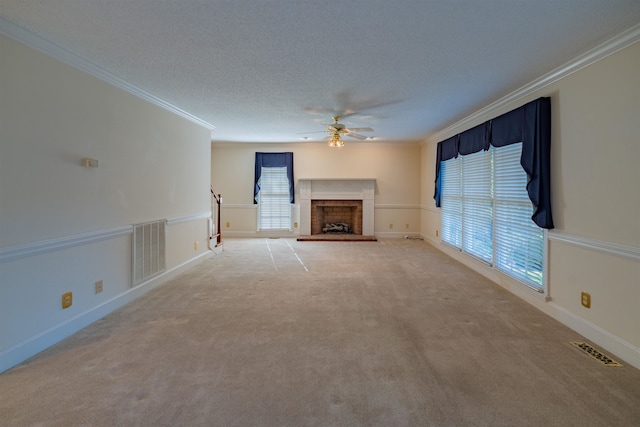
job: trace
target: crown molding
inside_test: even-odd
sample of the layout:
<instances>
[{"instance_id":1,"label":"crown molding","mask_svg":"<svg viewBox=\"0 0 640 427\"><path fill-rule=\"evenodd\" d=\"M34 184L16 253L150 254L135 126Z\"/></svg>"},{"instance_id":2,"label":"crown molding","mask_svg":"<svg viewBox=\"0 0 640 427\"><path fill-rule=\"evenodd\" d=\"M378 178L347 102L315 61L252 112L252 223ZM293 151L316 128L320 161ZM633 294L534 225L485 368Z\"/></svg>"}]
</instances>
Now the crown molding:
<instances>
[{"instance_id":1,"label":"crown molding","mask_svg":"<svg viewBox=\"0 0 640 427\"><path fill-rule=\"evenodd\" d=\"M212 131L216 128L209 123L129 83L109 72L95 65L73 53L49 41L10 21L3 17L0 17L0 33L21 43L95 77L125 91L190 121L207 129Z\"/></svg>"},{"instance_id":2,"label":"crown molding","mask_svg":"<svg viewBox=\"0 0 640 427\"><path fill-rule=\"evenodd\" d=\"M524 98L580 70L640 41L640 24L637 24L579 56L559 67L533 81L475 112L461 120L431 135L426 141L440 141L453 134L460 133L460 129L466 129L478 124L487 115Z\"/></svg>"}]
</instances>

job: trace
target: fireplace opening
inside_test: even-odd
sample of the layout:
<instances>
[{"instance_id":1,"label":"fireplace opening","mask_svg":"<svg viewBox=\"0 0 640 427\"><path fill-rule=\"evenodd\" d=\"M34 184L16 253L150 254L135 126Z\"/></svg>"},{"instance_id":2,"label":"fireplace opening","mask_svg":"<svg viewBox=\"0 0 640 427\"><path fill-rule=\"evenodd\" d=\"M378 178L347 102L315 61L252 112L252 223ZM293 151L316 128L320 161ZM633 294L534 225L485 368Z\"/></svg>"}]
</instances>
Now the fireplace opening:
<instances>
[{"instance_id":1,"label":"fireplace opening","mask_svg":"<svg viewBox=\"0 0 640 427\"><path fill-rule=\"evenodd\" d=\"M324 234L351 234L362 235L362 200L311 200L311 235Z\"/></svg>"},{"instance_id":2,"label":"fireplace opening","mask_svg":"<svg viewBox=\"0 0 640 427\"><path fill-rule=\"evenodd\" d=\"M353 229L349 224L342 222L334 222L332 223L325 223L322 229L323 233L328 234L353 234Z\"/></svg>"}]
</instances>

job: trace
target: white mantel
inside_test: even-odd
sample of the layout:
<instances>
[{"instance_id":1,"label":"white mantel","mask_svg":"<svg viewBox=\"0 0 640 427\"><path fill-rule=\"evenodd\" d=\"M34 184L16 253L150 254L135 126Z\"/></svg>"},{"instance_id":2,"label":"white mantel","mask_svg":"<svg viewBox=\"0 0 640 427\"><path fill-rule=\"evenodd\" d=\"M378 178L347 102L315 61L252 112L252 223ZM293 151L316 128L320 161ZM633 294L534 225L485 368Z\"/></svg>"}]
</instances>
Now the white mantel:
<instances>
[{"instance_id":1,"label":"white mantel","mask_svg":"<svg viewBox=\"0 0 640 427\"><path fill-rule=\"evenodd\" d=\"M313 179L298 179L298 186L300 193L300 235L311 235L311 200L362 200L363 204L362 236L374 236L374 213L375 179L368 178L322 179L315 178Z\"/></svg>"}]
</instances>

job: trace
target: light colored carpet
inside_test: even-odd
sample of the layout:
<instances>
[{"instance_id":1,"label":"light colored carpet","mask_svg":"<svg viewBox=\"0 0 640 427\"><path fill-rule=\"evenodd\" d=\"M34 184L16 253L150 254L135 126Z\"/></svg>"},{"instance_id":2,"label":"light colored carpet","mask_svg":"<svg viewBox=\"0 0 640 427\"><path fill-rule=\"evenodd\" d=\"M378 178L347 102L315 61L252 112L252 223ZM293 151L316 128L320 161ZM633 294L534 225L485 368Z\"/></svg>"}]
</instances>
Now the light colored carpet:
<instances>
[{"instance_id":1,"label":"light colored carpet","mask_svg":"<svg viewBox=\"0 0 640 427\"><path fill-rule=\"evenodd\" d=\"M0 375L0 426L551 426L640 426L640 371L626 365L619 368L605 367L568 344L585 339L422 241L386 238L377 242L298 242L294 239L226 239L223 252L19 366Z\"/></svg>"}]
</instances>

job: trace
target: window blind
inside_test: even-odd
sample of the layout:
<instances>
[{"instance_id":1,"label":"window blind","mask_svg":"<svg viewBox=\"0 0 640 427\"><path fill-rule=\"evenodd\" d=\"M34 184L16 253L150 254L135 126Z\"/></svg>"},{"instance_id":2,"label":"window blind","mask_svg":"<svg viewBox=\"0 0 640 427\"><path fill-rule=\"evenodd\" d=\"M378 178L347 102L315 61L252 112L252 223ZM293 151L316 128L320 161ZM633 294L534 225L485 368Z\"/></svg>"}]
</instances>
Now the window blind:
<instances>
[{"instance_id":1,"label":"window blind","mask_svg":"<svg viewBox=\"0 0 640 427\"><path fill-rule=\"evenodd\" d=\"M464 250L470 254L490 264L492 260L493 187L492 182L493 169L491 151L480 151L479 152L461 157L462 165L462 207L463 211L462 220L463 229L462 233Z\"/></svg>"},{"instance_id":2,"label":"window blind","mask_svg":"<svg viewBox=\"0 0 640 427\"><path fill-rule=\"evenodd\" d=\"M528 178L520 163L522 143L516 143L443 161L441 165L441 202L442 240L487 263L522 282L539 290L543 288L544 231L530 219L534 209L526 188Z\"/></svg>"},{"instance_id":3,"label":"window blind","mask_svg":"<svg viewBox=\"0 0 640 427\"><path fill-rule=\"evenodd\" d=\"M502 147L495 148L494 156L495 168L495 263L497 268L538 289L542 289L544 235L542 230L531 219L533 211L533 206L526 191L527 175L520 165L522 142Z\"/></svg>"},{"instance_id":4,"label":"window blind","mask_svg":"<svg viewBox=\"0 0 640 427\"><path fill-rule=\"evenodd\" d=\"M289 180L286 167L262 167L261 172L259 197L259 230L291 230L291 208L289 191L290 187Z\"/></svg>"},{"instance_id":5,"label":"window blind","mask_svg":"<svg viewBox=\"0 0 640 427\"><path fill-rule=\"evenodd\" d=\"M441 222L442 240L460 249L462 248L462 196L461 191L462 179L460 158L454 158L449 160L442 162L441 171L442 186L441 199Z\"/></svg>"}]
</instances>

